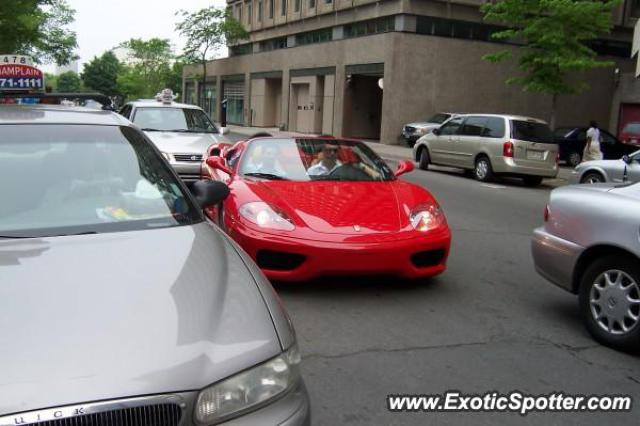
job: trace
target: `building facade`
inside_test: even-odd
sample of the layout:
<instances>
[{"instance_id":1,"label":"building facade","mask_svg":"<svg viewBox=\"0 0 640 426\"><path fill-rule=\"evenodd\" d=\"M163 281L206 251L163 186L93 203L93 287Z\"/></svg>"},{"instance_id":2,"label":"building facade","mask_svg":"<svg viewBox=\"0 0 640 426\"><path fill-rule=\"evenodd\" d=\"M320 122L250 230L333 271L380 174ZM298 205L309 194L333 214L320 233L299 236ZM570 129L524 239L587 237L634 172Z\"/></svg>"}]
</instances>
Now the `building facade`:
<instances>
[{"instance_id":1,"label":"building facade","mask_svg":"<svg viewBox=\"0 0 640 426\"><path fill-rule=\"evenodd\" d=\"M483 55L514 46L507 43L497 43L489 36L502 28L483 22L479 7L485 0L227 0L228 6L250 34L250 39L229 48L230 57L207 63L207 87L197 80L202 73L202 65L185 66L183 94L185 102L204 104L214 119L220 120L220 101L227 98L227 122L262 127L279 127L293 131L372 139L379 139L384 143L398 143L401 126L407 122L424 120L434 112L443 111L523 114L548 119L551 113L551 100L549 96L523 92L520 87L505 84L506 79L518 73L515 62L495 64L482 60ZM560 97L557 125L574 125L594 119L611 129L617 129L620 106L612 104L620 93L621 74L633 73L634 63L630 60L634 25L640 9L638 0L626 0L614 13L614 30L604 38L592 41L592 47L603 57L612 61L615 66L590 71L581 75L592 88L581 95Z\"/></svg>"}]
</instances>

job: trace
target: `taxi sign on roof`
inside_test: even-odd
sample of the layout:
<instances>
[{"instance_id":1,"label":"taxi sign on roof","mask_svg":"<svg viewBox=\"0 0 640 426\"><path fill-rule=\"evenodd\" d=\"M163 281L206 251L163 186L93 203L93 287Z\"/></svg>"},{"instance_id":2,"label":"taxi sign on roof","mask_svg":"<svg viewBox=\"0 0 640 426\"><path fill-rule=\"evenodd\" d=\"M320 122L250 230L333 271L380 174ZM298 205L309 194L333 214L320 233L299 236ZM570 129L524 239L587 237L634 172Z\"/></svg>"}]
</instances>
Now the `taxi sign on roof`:
<instances>
[{"instance_id":1,"label":"taxi sign on roof","mask_svg":"<svg viewBox=\"0 0 640 426\"><path fill-rule=\"evenodd\" d=\"M5 91L23 91L44 90L44 81L42 71L31 65L31 60L29 57L17 55L0 55L0 90Z\"/></svg>"}]
</instances>

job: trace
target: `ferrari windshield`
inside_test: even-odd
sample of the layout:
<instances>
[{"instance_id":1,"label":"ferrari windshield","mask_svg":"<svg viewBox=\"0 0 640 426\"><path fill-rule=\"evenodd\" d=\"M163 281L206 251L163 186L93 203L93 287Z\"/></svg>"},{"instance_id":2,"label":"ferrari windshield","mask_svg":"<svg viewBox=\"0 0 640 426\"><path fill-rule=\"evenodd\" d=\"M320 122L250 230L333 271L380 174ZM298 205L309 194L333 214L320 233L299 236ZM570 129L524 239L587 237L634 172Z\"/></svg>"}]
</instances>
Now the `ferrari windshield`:
<instances>
[{"instance_id":1,"label":"ferrari windshield","mask_svg":"<svg viewBox=\"0 0 640 426\"><path fill-rule=\"evenodd\" d=\"M0 193L4 195L0 208L0 237L21 238L127 231L191 224L202 219L201 215L184 192L169 168L147 141L135 129L113 126L65 125L0 125Z\"/></svg>"},{"instance_id":2,"label":"ferrari windshield","mask_svg":"<svg viewBox=\"0 0 640 426\"><path fill-rule=\"evenodd\" d=\"M156 107L137 107L132 121L145 131L168 131L198 133L218 133L217 129L204 112L198 109L190 108Z\"/></svg>"},{"instance_id":3,"label":"ferrari windshield","mask_svg":"<svg viewBox=\"0 0 640 426\"><path fill-rule=\"evenodd\" d=\"M393 172L383 160L379 157L364 143L331 139L278 139L271 138L254 140L249 143L240 163L239 172L242 176L275 180L311 181L318 180L349 181L384 181L396 179Z\"/></svg>"}]
</instances>

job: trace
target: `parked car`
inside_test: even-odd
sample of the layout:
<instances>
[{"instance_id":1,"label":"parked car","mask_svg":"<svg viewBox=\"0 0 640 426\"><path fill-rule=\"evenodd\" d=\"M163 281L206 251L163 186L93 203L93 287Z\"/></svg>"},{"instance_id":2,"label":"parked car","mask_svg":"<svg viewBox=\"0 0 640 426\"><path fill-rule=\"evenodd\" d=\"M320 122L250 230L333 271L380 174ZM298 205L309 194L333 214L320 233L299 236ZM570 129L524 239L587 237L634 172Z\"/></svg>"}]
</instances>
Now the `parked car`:
<instances>
[{"instance_id":1,"label":"parked car","mask_svg":"<svg viewBox=\"0 0 640 426\"><path fill-rule=\"evenodd\" d=\"M636 147L636 149L640 148L640 122L630 122L625 125L619 135L620 139L625 143Z\"/></svg>"},{"instance_id":2,"label":"parked car","mask_svg":"<svg viewBox=\"0 0 640 426\"><path fill-rule=\"evenodd\" d=\"M145 133L159 149L184 182L191 183L199 179L200 175L200 167L208 148L213 144L230 143L223 135L223 131L218 129L203 110L198 106L173 102L172 95L169 91L165 96L158 99L142 100L128 103L120 110L121 114L142 129Z\"/></svg>"},{"instance_id":3,"label":"parked car","mask_svg":"<svg viewBox=\"0 0 640 426\"><path fill-rule=\"evenodd\" d=\"M274 291L252 260L203 214L203 208L223 201L229 188L218 182L195 182L192 196L161 154L139 129L114 112L55 106L42 107L0 106L0 311L0 333L5 349L0 352L0 424L172 426L217 423L233 420L243 424L309 425L309 401L299 370L300 358L293 329Z\"/></svg>"},{"instance_id":4,"label":"parked car","mask_svg":"<svg viewBox=\"0 0 640 426\"><path fill-rule=\"evenodd\" d=\"M558 144L561 161L565 161L568 165L574 167L580 164L586 143L586 137L587 127L562 127L554 131L555 142ZM601 137L600 148L603 155L603 159L620 159L622 156L630 154L638 150L638 146L630 145L621 141L607 131L600 130Z\"/></svg>"},{"instance_id":5,"label":"parked car","mask_svg":"<svg viewBox=\"0 0 640 426\"><path fill-rule=\"evenodd\" d=\"M625 182L640 182L640 150L634 153L617 160L602 160L590 161L579 164L574 170L570 176L569 183L573 184L586 183L590 184L608 182L618 183Z\"/></svg>"},{"instance_id":6,"label":"parked car","mask_svg":"<svg viewBox=\"0 0 640 426\"><path fill-rule=\"evenodd\" d=\"M478 181L490 181L497 175L521 177L527 186L538 186L544 178L555 178L558 172L558 147L553 141L553 135L547 124L543 121L527 117L504 115L474 114L464 114L450 119L430 133L420 138L413 149L413 154L421 169L426 169L432 164L457 167L472 171Z\"/></svg>"},{"instance_id":7,"label":"parked car","mask_svg":"<svg viewBox=\"0 0 640 426\"><path fill-rule=\"evenodd\" d=\"M226 152L226 157L208 157L209 176L229 183L231 194L221 207L207 209L210 218L217 220L221 227L246 250L270 279L281 281L302 281L328 275L373 275L388 274L412 279L434 276L445 271L451 236L444 214L434 197L426 189L396 178L414 169L412 162L402 161L395 172L365 144L357 141L329 138L255 138L235 145Z\"/></svg>"},{"instance_id":8,"label":"parked car","mask_svg":"<svg viewBox=\"0 0 640 426\"><path fill-rule=\"evenodd\" d=\"M418 139L441 125L445 121L458 114L450 113L436 113L424 122L417 122L406 124L401 131L402 136L410 147L413 147Z\"/></svg>"},{"instance_id":9,"label":"parked car","mask_svg":"<svg viewBox=\"0 0 640 426\"><path fill-rule=\"evenodd\" d=\"M640 241L638 237L638 227L640 215L640 184L611 185L568 186L552 191L549 203L545 210L544 226L535 230L532 242L532 253L537 271L551 282L579 296L580 314L590 333L599 341L607 345L627 349L640 348Z\"/></svg>"}]
</instances>

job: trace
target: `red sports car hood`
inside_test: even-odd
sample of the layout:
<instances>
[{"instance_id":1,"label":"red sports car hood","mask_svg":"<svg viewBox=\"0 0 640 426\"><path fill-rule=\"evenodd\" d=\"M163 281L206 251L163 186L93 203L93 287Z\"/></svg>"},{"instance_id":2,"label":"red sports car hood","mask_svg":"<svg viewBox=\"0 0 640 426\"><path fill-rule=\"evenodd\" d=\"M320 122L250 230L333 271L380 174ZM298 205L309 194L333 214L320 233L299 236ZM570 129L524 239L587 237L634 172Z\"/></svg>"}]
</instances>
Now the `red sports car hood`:
<instances>
[{"instance_id":1,"label":"red sports car hood","mask_svg":"<svg viewBox=\"0 0 640 426\"><path fill-rule=\"evenodd\" d=\"M344 182L326 181L304 182L262 181L245 181L248 188L260 199L285 211L299 225L306 226L316 232L331 234L354 235L367 235L400 231L408 222L408 215L401 210L397 192L399 181L381 182Z\"/></svg>"}]
</instances>

